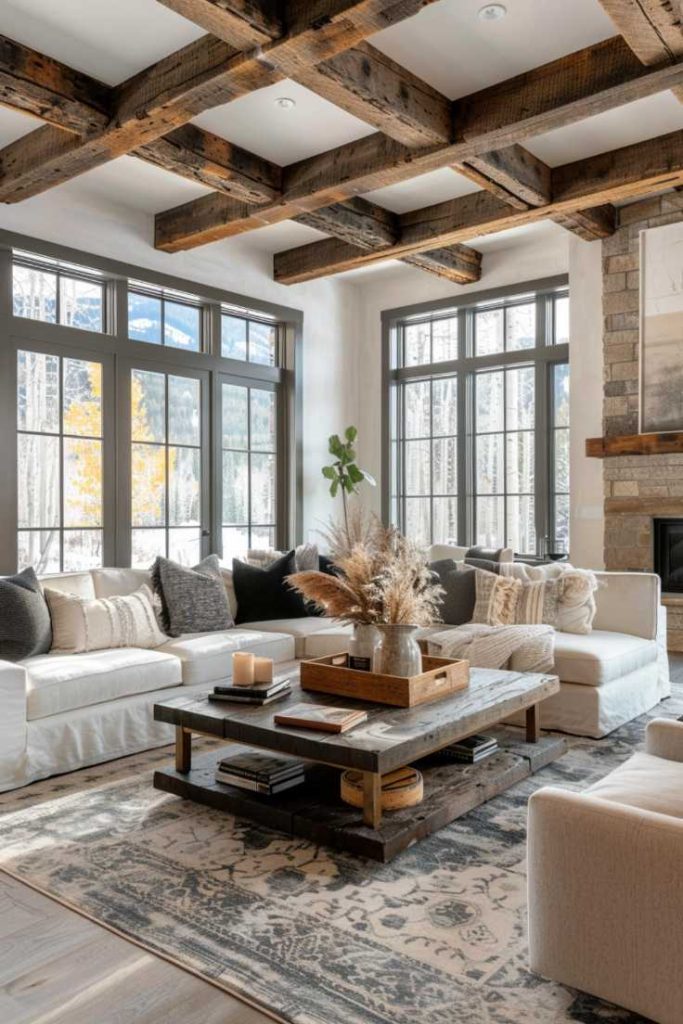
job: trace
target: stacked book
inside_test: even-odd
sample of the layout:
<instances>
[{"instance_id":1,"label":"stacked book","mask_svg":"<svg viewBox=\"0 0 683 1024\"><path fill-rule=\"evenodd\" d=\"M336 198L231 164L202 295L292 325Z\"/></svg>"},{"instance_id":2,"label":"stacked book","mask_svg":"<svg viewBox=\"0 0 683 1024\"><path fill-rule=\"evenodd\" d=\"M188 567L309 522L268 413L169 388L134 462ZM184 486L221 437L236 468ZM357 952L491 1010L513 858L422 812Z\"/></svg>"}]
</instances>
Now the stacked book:
<instances>
[{"instance_id":1,"label":"stacked book","mask_svg":"<svg viewBox=\"0 0 683 1024\"><path fill-rule=\"evenodd\" d=\"M215 774L216 781L247 790L267 795L273 795L301 784L305 778L304 763L290 758L253 751L233 753L218 762Z\"/></svg>"},{"instance_id":2,"label":"stacked book","mask_svg":"<svg viewBox=\"0 0 683 1024\"><path fill-rule=\"evenodd\" d=\"M248 686L222 685L216 685L213 692L207 696L210 701L233 703L240 703L252 705L265 705L288 696L291 692L291 682L289 678L281 678L270 683L254 684Z\"/></svg>"},{"instance_id":3,"label":"stacked book","mask_svg":"<svg viewBox=\"0 0 683 1024\"><path fill-rule=\"evenodd\" d=\"M465 738L454 743L443 749L441 753L451 760L463 763L474 764L494 754L499 749L496 737L477 734Z\"/></svg>"},{"instance_id":4,"label":"stacked book","mask_svg":"<svg viewBox=\"0 0 683 1024\"><path fill-rule=\"evenodd\" d=\"M331 733L342 733L367 720L367 711L302 703L291 706L285 711L274 715L274 722L279 725L302 728L306 728Z\"/></svg>"}]
</instances>

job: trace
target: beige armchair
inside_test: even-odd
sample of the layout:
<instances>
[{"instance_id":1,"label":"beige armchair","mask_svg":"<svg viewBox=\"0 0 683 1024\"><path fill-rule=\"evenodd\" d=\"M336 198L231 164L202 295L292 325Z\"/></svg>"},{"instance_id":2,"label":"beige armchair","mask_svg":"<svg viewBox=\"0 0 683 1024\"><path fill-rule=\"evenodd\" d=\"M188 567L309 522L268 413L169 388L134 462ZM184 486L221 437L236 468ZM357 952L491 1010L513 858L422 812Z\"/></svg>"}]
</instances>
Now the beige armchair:
<instances>
[{"instance_id":1,"label":"beige armchair","mask_svg":"<svg viewBox=\"0 0 683 1024\"><path fill-rule=\"evenodd\" d=\"M582 794L546 787L533 795L529 804L528 837L528 876L530 967L537 973L635 1011L662 1024L681 1024L683 1017L683 722L656 718L647 727L646 748Z\"/></svg>"}]
</instances>

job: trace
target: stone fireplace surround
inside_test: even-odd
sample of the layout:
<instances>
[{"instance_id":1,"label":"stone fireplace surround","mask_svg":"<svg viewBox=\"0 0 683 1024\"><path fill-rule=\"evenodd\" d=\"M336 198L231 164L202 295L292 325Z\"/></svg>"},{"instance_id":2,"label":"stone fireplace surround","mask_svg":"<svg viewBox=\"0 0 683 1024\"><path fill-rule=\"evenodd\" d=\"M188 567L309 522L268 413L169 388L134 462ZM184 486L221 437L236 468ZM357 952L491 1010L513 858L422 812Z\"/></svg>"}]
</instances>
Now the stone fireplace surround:
<instances>
[{"instance_id":1,"label":"stone fireplace surround","mask_svg":"<svg viewBox=\"0 0 683 1024\"><path fill-rule=\"evenodd\" d=\"M604 392L603 431L605 437L638 433L639 247L640 230L683 220L683 193L674 191L621 208L618 228L614 235L603 241ZM605 528L604 539L605 567L609 570L654 571L653 519L683 516L683 457L682 453L609 456L603 460ZM670 649L683 651L683 594L663 596L668 609L668 640Z\"/></svg>"}]
</instances>

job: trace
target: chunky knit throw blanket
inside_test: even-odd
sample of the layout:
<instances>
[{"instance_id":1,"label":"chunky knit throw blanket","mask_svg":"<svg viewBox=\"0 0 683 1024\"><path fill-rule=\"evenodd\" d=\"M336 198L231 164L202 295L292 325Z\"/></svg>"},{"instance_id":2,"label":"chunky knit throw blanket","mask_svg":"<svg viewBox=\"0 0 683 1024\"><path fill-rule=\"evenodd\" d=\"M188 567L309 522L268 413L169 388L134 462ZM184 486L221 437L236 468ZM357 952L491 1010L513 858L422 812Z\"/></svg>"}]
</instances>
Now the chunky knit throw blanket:
<instances>
[{"instance_id":1,"label":"chunky knit throw blanket","mask_svg":"<svg viewBox=\"0 0 683 1024\"><path fill-rule=\"evenodd\" d=\"M554 628L547 625L526 625L494 626L472 623L466 623L428 636L429 653L436 656L467 659L473 667L504 669L522 672L551 672L554 667Z\"/></svg>"}]
</instances>

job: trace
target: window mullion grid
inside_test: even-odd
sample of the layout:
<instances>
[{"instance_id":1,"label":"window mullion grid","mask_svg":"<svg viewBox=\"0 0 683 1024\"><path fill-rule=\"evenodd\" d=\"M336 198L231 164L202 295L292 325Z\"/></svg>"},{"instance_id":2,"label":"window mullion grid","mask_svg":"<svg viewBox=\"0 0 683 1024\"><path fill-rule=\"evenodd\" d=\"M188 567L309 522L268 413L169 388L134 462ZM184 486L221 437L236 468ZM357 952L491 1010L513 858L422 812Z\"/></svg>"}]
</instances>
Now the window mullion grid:
<instances>
[{"instance_id":1,"label":"window mullion grid","mask_svg":"<svg viewBox=\"0 0 683 1024\"><path fill-rule=\"evenodd\" d=\"M60 571L64 571L64 430L63 385L64 361L61 355L59 361L58 389L59 429L59 509L60 513L59 532Z\"/></svg>"},{"instance_id":2,"label":"window mullion grid","mask_svg":"<svg viewBox=\"0 0 683 1024\"><path fill-rule=\"evenodd\" d=\"M170 478L169 465L170 459L169 436L169 374L164 374L165 388L165 442L164 446L165 456L165 539L166 557L168 558L170 554L170 503L169 499L170 483ZM162 314L162 325L163 323L163 312Z\"/></svg>"},{"instance_id":3,"label":"window mullion grid","mask_svg":"<svg viewBox=\"0 0 683 1024\"><path fill-rule=\"evenodd\" d=\"M251 414L252 390L249 386L247 389L247 495L247 527L248 549L252 548L253 519L252 512L252 443ZM247 333L247 352L249 344Z\"/></svg>"},{"instance_id":4,"label":"window mullion grid","mask_svg":"<svg viewBox=\"0 0 683 1024\"><path fill-rule=\"evenodd\" d=\"M429 461L429 532L430 544L434 543L435 504L434 499L434 376L429 377L429 437L428 441ZM432 319L430 322L430 359L433 365L433 329L434 323Z\"/></svg>"}]
</instances>

